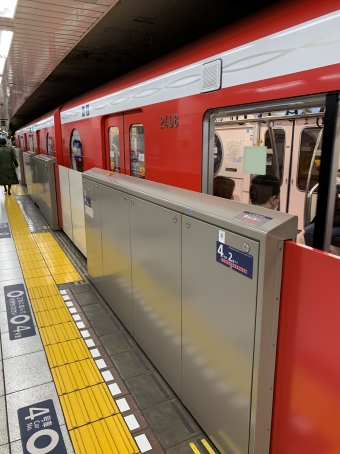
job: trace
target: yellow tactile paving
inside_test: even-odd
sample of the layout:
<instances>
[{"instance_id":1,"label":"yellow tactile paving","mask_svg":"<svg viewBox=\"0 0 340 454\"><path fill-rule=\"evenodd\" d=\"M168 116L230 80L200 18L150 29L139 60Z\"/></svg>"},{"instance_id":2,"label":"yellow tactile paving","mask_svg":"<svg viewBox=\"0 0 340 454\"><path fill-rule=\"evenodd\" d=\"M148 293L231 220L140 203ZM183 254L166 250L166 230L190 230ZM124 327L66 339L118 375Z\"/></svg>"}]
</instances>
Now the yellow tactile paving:
<instances>
[{"instance_id":1,"label":"yellow tactile paving","mask_svg":"<svg viewBox=\"0 0 340 454\"><path fill-rule=\"evenodd\" d=\"M22 196L26 195L22 188L21 189L20 185L12 185L11 190L12 195L18 196Z\"/></svg>"},{"instance_id":2,"label":"yellow tactile paving","mask_svg":"<svg viewBox=\"0 0 340 454\"><path fill-rule=\"evenodd\" d=\"M51 345L45 347L47 357L51 368L60 366L74 362L86 359L90 359L91 355L83 339L79 338L74 340Z\"/></svg>"},{"instance_id":3,"label":"yellow tactile paving","mask_svg":"<svg viewBox=\"0 0 340 454\"><path fill-rule=\"evenodd\" d=\"M51 296L59 296L60 298L60 293L57 286L55 284L51 285L46 285L39 287L32 288L28 289L30 299L43 298Z\"/></svg>"},{"instance_id":4,"label":"yellow tactile paving","mask_svg":"<svg viewBox=\"0 0 340 454\"><path fill-rule=\"evenodd\" d=\"M48 269L43 259L41 257L41 260L32 262L30 263L21 263L21 266L24 272L27 271L38 269Z\"/></svg>"},{"instance_id":5,"label":"yellow tactile paving","mask_svg":"<svg viewBox=\"0 0 340 454\"><path fill-rule=\"evenodd\" d=\"M82 389L91 386L102 383L105 383L93 359L92 358L56 367L51 370L58 394L61 395Z\"/></svg>"},{"instance_id":6,"label":"yellow tactile paving","mask_svg":"<svg viewBox=\"0 0 340 454\"><path fill-rule=\"evenodd\" d=\"M69 282L74 282L80 280L78 276L80 275L76 272L73 273L68 273L57 275L54 276L54 281L55 279L56 284L61 284Z\"/></svg>"},{"instance_id":7,"label":"yellow tactile paving","mask_svg":"<svg viewBox=\"0 0 340 454\"><path fill-rule=\"evenodd\" d=\"M42 267L32 269L27 266L23 266L25 264L22 264L22 268L24 274L26 279L37 277L50 276L50 273L46 265Z\"/></svg>"},{"instance_id":8,"label":"yellow tactile paving","mask_svg":"<svg viewBox=\"0 0 340 454\"><path fill-rule=\"evenodd\" d=\"M119 413L119 411L115 403L112 399L107 387L105 384L100 384L67 394L60 397L61 403L63 407L67 426L69 430L75 429L76 428Z\"/></svg>"},{"instance_id":9,"label":"yellow tactile paving","mask_svg":"<svg viewBox=\"0 0 340 454\"><path fill-rule=\"evenodd\" d=\"M31 251L27 253L25 249L24 251L17 251L21 263L25 264L29 264L36 261L40 261L42 260L42 256L39 251Z\"/></svg>"},{"instance_id":10,"label":"yellow tactile paving","mask_svg":"<svg viewBox=\"0 0 340 454\"><path fill-rule=\"evenodd\" d=\"M65 303L63 299L59 296L51 296L47 297L34 299L31 299L31 303L34 310L34 312L38 312L47 311L53 309L63 308L65 307Z\"/></svg>"},{"instance_id":11,"label":"yellow tactile paving","mask_svg":"<svg viewBox=\"0 0 340 454\"><path fill-rule=\"evenodd\" d=\"M39 328L55 325L72 321L72 318L68 309L65 306L64 308L52 309L42 312L37 312L35 315L36 320Z\"/></svg>"},{"instance_id":12,"label":"yellow tactile paving","mask_svg":"<svg viewBox=\"0 0 340 454\"><path fill-rule=\"evenodd\" d=\"M64 342L70 340L76 339L81 337L81 336L73 321L63 324L55 325L40 329L40 333L44 345L51 345L60 342Z\"/></svg>"},{"instance_id":13,"label":"yellow tactile paving","mask_svg":"<svg viewBox=\"0 0 340 454\"><path fill-rule=\"evenodd\" d=\"M48 233L31 234L16 199L6 197L5 202L9 220L29 295L56 387L60 397L66 421L68 425L76 454L136 454L140 452L101 375L59 292L57 284L81 280L81 277L52 235Z\"/></svg>"},{"instance_id":14,"label":"yellow tactile paving","mask_svg":"<svg viewBox=\"0 0 340 454\"><path fill-rule=\"evenodd\" d=\"M45 276L41 278L38 277L34 278L27 278L25 277L27 287L30 288L35 287L39 287L44 285L51 285L55 282L52 277L53 276Z\"/></svg>"},{"instance_id":15,"label":"yellow tactile paving","mask_svg":"<svg viewBox=\"0 0 340 454\"><path fill-rule=\"evenodd\" d=\"M132 454L136 454L140 452L135 442L129 433L124 420L121 415L115 415L108 418L92 423L70 431L70 434L76 453L89 454L109 454L120 454L125 453Z\"/></svg>"}]
</instances>

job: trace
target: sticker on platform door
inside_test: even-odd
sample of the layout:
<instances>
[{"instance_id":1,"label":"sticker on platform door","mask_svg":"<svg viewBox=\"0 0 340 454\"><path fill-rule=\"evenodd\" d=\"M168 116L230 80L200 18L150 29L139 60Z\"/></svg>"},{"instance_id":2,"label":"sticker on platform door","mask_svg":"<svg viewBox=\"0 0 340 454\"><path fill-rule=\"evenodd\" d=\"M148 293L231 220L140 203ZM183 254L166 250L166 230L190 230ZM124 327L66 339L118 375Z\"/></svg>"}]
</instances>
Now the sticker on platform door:
<instances>
[{"instance_id":1,"label":"sticker on platform door","mask_svg":"<svg viewBox=\"0 0 340 454\"><path fill-rule=\"evenodd\" d=\"M94 217L93 213L93 209L91 205L91 199L89 197L85 196L84 198L85 204L85 214L86 214L93 218Z\"/></svg>"},{"instance_id":2,"label":"sticker on platform door","mask_svg":"<svg viewBox=\"0 0 340 454\"><path fill-rule=\"evenodd\" d=\"M0 239L9 238L11 238L10 230L9 228L9 224L7 223L0 223Z\"/></svg>"},{"instance_id":3,"label":"sticker on platform door","mask_svg":"<svg viewBox=\"0 0 340 454\"><path fill-rule=\"evenodd\" d=\"M221 264L228 267L233 270L251 279L253 278L253 256L236 249L226 244L216 241L216 261Z\"/></svg>"},{"instance_id":4,"label":"sticker on platform door","mask_svg":"<svg viewBox=\"0 0 340 454\"><path fill-rule=\"evenodd\" d=\"M25 288L23 284L16 284L14 285L4 286L4 291L8 323L10 340L15 340L33 336L37 334L34 327L31 310L29 304Z\"/></svg>"},{"instance_id":5,"label":"sticker on platform door","mask_svg":"<svg viewBox=\"0 0 340 454\"><path fill-rule=\"evenodd\" d=\"M45 454L49 453L54 454L67 454L66 447L62 435L59 423L54 406L53 400L50 399L45 401L37 403L18 409L18 415L23 451L24 454Z\"/></svg>"},{"instance_id":6,"label":"sticker on platform door","mask_svg":"<svg viewBox=\"0 0 340 454\"><path fill-rule=\"evenodd\" d=\"M260 226L268 222L274 218L270 217L251 212L245 211L244 212L234 217L233 219L245 222L253 225Z\"/></svg>"}]
</instances>

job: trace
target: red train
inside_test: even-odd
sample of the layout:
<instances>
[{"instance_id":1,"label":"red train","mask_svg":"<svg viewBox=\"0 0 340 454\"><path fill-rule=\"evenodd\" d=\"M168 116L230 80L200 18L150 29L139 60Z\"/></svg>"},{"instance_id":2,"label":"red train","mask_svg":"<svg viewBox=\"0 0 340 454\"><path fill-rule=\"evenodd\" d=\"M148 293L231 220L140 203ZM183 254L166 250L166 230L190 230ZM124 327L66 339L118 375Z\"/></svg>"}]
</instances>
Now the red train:
<instances>
[{"instance_id":1,"label":"red train","mask_svg":"<svg viewBox=\"0 0 340 454\"><path fill-rule=\"evenodd\" d=\"M302 221L304 194L313 149L323 124L325 94L340 89L339 44L338 40L340 21L337 1L315 1L277 4L162 59L69 102L15 133L24 150L35 148L38 153L50 153L57 157L59 164L80 171L99 167L197 191L211 192L213 176L218 173L234 178L236 182L236 198L248 202L249 176L242 171L242 153L244 145L268 145L267 172L273 171L272 148L277 149L279 170L282 185L281 210L297 214ZM318 180L317 159L312 168L312 183Z\"/></svg>"}]
</instances>

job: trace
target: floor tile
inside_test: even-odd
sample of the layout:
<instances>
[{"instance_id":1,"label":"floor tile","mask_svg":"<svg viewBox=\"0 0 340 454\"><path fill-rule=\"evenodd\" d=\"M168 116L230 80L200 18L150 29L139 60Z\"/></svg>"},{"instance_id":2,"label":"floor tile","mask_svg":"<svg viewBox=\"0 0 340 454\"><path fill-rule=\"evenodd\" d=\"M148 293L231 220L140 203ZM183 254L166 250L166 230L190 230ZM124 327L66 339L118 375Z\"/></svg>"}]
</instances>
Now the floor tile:
<instances>
[{"instance_id":1,"label":"floor tile","mask_svg":"<svg viewBox=\"0 0 340 454\"><path fill-rule=\"evenodd\" d=\"M124 331L119 332L100 337L101 342L108 354L110 356L130 350L135 349L137 346L131 337Z\"/></svg>"},{"instance_id":2,"label":"floor tile","mask_svg":"<svg viewBox=\"0 0 340 454\"><path fill-rule=\"evenodd\" d=\"M1 395L0 400L0 445L8 444L8 440L7 421L7 417L6 408L5 397Z\"/></svg>"},{"instance_id":3,"label":"floor tile","mask_svg":"<svg viewBox=\"0 0 340 454\"><path fill-rule=\"evenodd\" d=\"M102 300L102 299L97 293L93 292L84 292L80 293L76 293L75 296L75 297L80 305L84 305L93 304L98 302Z\"/></svg>"},{"instance_id":4,"label":"floor tile","mask_svg":"<svg viewBox=\"0 0 340 454\"><path fill-rule=\"evenodd\" d=\"M44 351L42 351L12 358L4 359L4 375L5 379L6 393L12 393L41 385L52 381L52 376L47 361L46 356Z\"/></svg>"},{"instance_id":5,"label":"floor tile","mask_svg":"<svg viewBox=\"0 0 340 454\"><path fill-rule=\"evenodd\" d=\"M171 400L173 401L165 402L144 410L143 413L146 419L152 428L156 436L164 449L166 449L181 442L187 438L188 439L196 433L200 433L200 430L189 415L184 409L182 405L176 400Z\"/></svg>"},{"instance_id":6,"label":"floor tile","mask_svg":"<svg viewBox=\"0 0 340 454\"><path fill-rule=\"evenodd\" d=\"M5 359L23 355L39 351L45 350L41 341L40 336L36 328L36 335L28 337L22 339L10 340L7 333L2 333L1 338L3 357Z\"/></svg>"},{"instance_id":7,"label":"floor tile","mask_svg":"<svg viewBox=\"0 0 340 454\"><path fill-rule=\"evenodd\" d=\"M23 454L22 442L21 439L10 444L11 448L11 454Z\"/></svg>"},{"instance_id":8,"label":"floor tile","mask_svg":"<svg viewBox=\"0 0 340 454\"><path fill-rule=\"evenodd\" d=\"M11 283L10 281L13 279L23 279L22 271L20 267L19 268L15 268L6 270L1 270L0 275L0 282L5 284L5 285L11 285ZM9 283L6 284L5 283L6 280Z\"/></svg>"},{"instance_id":9,"label":"floor tile","mask_svg":"<svg viewBox=\"0 0 340 454\"><path fill-rule=\"evenodd\" d=\"M118 332L122 329L120 322L118 322L116 318L105 316L107 317L98 317L94 320L90 321L93 329L98 337Z\"/></svg>"},{"instance_id":10,"label":"floor tile","mask_svg":"<svg viewBox=\"0 0 340 454\"><path fill-rule=\"evenodd\" d=\"M89 321L91 321L99 316L108 317L110 314L106 306L106 303L93 303L95 304L91 304L83 306L82 305L82 309L86 316ZM77 295L81 297L82 294Z\"/></svg>"},{"instance_id":11,"label":"floor tile","mask_svg":"<svg viewBox=\"0 0 340 454\"><path fill-rule=\"evenodd\" d=\"M1 360L0 363L0 396L4 396L5 392L4 394L4 389L3 372L3 364Z\"/></svg>"},{"instance_id":12,"label":"floor tile","mask_svg":"<svg viewBox=\"0 0 340 454\"><path fill-rule=\"evenodd\" d=\"M0 454L10 454L10 449L8 444L4 444L6 445L0 445Z\"/></svg>"},{"instance_id":13,"label":"floor tile","mask_svg":"<svg viewBox=\"0 0 340 454\"><path fill-rule=\"evenodd\" d=\"M155 372L150 372L152 373L142 375L128 380L125 382L131 393L134 397L138 404L141 409L145 408L170 399L174 397L174 395L170 388L167 385L160 375Z\"/></svg>"},{"instance_id":14,"label":"floor tile","mask_svg":"<svg viewBox=\"0 0 340 454\"><path fill-rule=\"evenodd\" d=\"M83 284L81 285L76 285L72 286L71 291L75 294L86 292L89 292L95 289L94 288L91 284Z\"/></svg>"},{"instance_id":15,"label":"floor tile","mask_svg":"<svg viewBox=\"0 0 340 454\"><path fill-rule=\"evenodd\" d=\"M1 254L1 260L5 261L12 260L16 259L17 257L17 253L15 252L5 252Z\"/></svg>"},{"instance_id":16,"label":"floor tile","mask_svg":"<svg viewBox=\"0 0 340 454\"><path fill-rule=\"evenodd\" d=\"M0 238L0 245L8 245L15 244L13 238L11 237L7 238ZM0 223L5 222L9 223L7 222L9 221L4 221L0 219Z\"/></svg>"},{"instance_id":17,"label":"floor tile","mask_svg":"<svg viewBox=\"0 0 340 454\"><path fill-rule=\"evenodd\" d=\"M2 240L0 240L0 251L1 257L3 253L12 252L16 252L16 248L14 242L11 244L6 244L2 243Z\"/></svg>"},{"instance_id":18,"label":"floor tile","mask_svg":"<svg viewBox=\"0 0 340 454\"><path fill-rule=\"evenodd\" d=\"M60 426L65 424L65 422L60 405L59 399L53 382L15 393L9 394L6 397L8 413L8 417L10 440L12 442L21 439L17 410L30 405L37 404L48 399L52 399L54 404Z\"/></svg>"},{"instance_id":19,"label":"floor tile","mask_svg":"<svg viewBox=\"0 0 340 454\"><path fill-rule=\"evenodd\" d=\"M6 306L5 297L3 293L1 296L0 294L0 312L6 312Z\"/></svg>"},{"instance_id":20,"label":"floor tile","mask_svg":"<svg viewBox=\"0 0 340 454\"><path fill-rule=\"evenodd\" d=\"M120 374L123 379L127 379L141 375L149 372L155 369L148 359L141 350L132 350L134 351L129 351L119 354L111 356L111 359Z\"/></svg>"},{"instance_id":21,"label":"floor tile","mask_svg":"<svg viewBox=\"0 0 340 454\"><path fill-rule=\"evenodd\" d=\"M13 259L15 260L0 261L0 275L2 271L3 270L4 270L16 268L20 268L20 263L18 259Z\"/></svg>"}]
</instances>

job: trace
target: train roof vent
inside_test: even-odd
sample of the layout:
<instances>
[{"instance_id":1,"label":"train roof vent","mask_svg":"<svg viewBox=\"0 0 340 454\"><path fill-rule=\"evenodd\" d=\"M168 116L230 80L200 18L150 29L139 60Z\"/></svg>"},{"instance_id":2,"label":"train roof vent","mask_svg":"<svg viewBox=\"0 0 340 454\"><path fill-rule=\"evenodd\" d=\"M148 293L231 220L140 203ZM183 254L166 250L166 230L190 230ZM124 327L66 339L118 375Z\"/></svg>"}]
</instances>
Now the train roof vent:
<instances>
[{"instance_id":1,"label":"train roof vent","mask_svg":"<svg viewBox=\"0 0 340 454\"><path fill-rule=\"evenodd\" d=\"M220 89L221 85L221 79L222 73L221 71L222 63L220 59L204 64L202 68L202 85L201 92L203 93L212 91Z\"/></svg>"}]
</instances>

